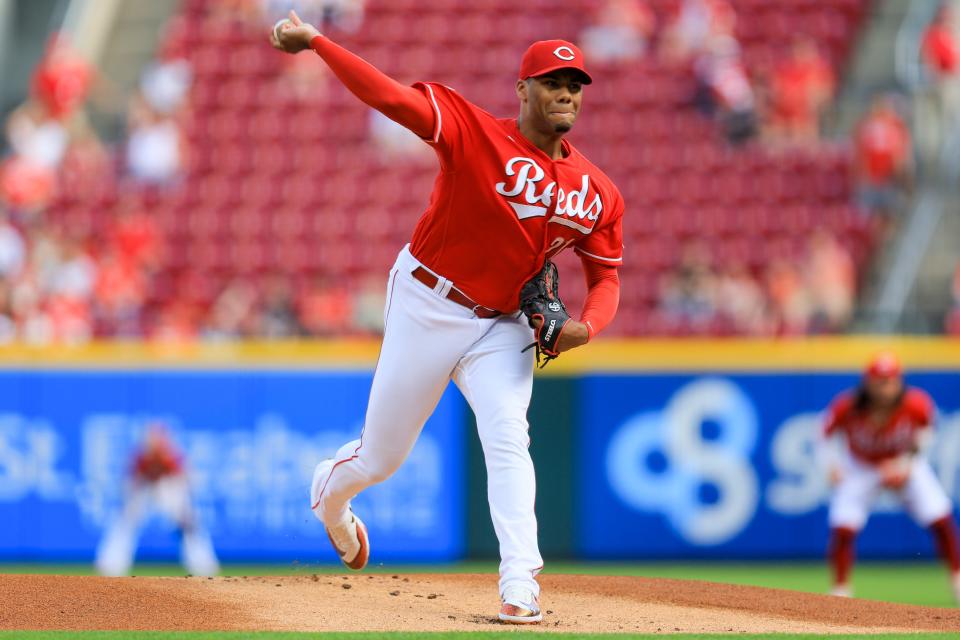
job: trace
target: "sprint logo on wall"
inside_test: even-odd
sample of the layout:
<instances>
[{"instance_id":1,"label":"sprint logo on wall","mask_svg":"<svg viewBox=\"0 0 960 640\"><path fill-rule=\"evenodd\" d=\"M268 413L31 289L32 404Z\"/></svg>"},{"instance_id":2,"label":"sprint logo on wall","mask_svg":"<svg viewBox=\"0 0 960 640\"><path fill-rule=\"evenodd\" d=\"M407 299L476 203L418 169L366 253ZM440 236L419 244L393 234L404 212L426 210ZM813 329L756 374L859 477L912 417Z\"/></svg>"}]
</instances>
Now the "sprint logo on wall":
<instances>
[{"instance_id":1,"label":"sprint logo on wall","mask_svg":"<svg viewBox=\"0 0 960 640\"><path fill-rule=\"evenodd\" d=\"M663 411L641 413L627 421L611 438L606 457L606 468L610 486L622 501L638 510L649 510L661 512L684 537L695 544L714 544L725 541L740 531L754 515L758 499L758 479L750 458L757 444L757 417L752 403L735 384L723 379L702 379L685 386L671 397ZM706 439L703 432L705 423L713 430Z\"/></svg>"},{"instance_id":2,"label":"sprint logo on wall","mask_svg":"<svg viewBox=\"0 0 960 640\"><path fill-rule=\"evenodd\" d=\"M757 373L718 376L666 375L598 375L583 379L580 435L580 507L578 546L585 555L599 558L692 556L713 557L822 557L826 546L827 473L815 452L824 409L838 392L857 383L856 373ZM957 374L946 372L914 375L907 381L929 390L941 409L935 443L928 456L950 496L960 497L960 397L956 392ZM894 495L882 495L874 506L874 517L859 544L864 554L884 557L931 553L925 535L904 516Z\"/></svg>"}]
</instances>

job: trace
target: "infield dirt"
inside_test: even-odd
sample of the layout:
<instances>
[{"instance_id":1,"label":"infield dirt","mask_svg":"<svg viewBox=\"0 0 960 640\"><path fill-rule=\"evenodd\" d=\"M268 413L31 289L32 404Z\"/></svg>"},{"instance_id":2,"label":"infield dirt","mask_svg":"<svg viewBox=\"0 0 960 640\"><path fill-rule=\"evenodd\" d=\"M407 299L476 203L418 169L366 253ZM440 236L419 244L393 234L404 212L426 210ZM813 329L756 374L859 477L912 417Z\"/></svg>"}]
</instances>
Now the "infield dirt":
<instances>
[{"instance_id":1,"label":"infield dirt","mask_svg":"<svg viewBox=\"0 0 960 640\"><path fill-rule=\"evenodd\" d=\"M38 575L0 575L0 630L98 630L345 631L486 631L515 628L497 622L498 598L494 575L375 575L353 574L286 577L160 578L114 578ZM921 607L743 586L652 578L557 575L542 575L544 623L527 627L531 630L573 632L854 633L909 631L960 632L960 610Z\"/></svg>"}]
</instances>

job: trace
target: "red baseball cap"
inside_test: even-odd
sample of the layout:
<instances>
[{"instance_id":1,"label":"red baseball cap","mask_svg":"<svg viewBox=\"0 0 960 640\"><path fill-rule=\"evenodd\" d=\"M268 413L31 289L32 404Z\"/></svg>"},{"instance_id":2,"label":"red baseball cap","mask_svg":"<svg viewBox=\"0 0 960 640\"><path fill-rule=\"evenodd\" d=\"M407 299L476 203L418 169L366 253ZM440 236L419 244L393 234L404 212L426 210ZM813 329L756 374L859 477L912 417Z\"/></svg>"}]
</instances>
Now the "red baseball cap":
<instances>
[{"instance_id":1,"label":"red baseball cap","mask_svg":"<svg viewBox=\"0 0 960 640\"><path fill-rule=\"evenodd\" d=\"M584 58L580 49L572 43L562 40L545 40L533 43L523 55L520 68L519 79L524 80L528 78L540 76L556 70L568 68L578 70L583 76L582 84L590 84L593 80L584 67Z\"/></svg>"},{"instance_id":2,"label":"red baseball cap","mask_svg":"<svg viewBox=\"0 0 960 640\"><path fill-rule=\"evenodd\" d=\"M902 375L902 366L896 355L891 352L881 352L873 357L866 367L865 374L868 377L883 378L890 378Z\"/></svg>"}]
</instances>

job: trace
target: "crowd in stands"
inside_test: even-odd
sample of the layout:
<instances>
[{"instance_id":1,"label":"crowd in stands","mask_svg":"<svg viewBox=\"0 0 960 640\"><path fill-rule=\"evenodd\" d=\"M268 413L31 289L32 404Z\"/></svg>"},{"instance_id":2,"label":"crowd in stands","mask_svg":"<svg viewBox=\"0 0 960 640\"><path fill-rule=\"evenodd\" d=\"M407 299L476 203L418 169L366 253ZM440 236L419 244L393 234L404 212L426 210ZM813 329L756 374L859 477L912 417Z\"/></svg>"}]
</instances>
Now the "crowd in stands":
<instances>
[{"instance_id":1,"label":"crowd in stands","mask_svg":"<svg viewBox=\"0 0 960 640\"><path fill-rule=\"evenodd\" d=\"M292 277L282 269L239 271L202 296L194 293L191 278L171 276L170 262L184 261L178 235L157 218L156 203L177 188L210 150L195 145L197 57L184 56L183 44L174 37L164 39L157 59L146 68L126 110L126 137L113 145L100 142L88 122L83 106L98 80L96 71L71 49L68 41L56 37L36 70L29 98L6 122L7 153L0 166L0 340L83 342L95 337L142 337L176 340L224 340L247 337L374 335L381 331L385 281L382 273L366 272L339 279L328 268ZM597 0L593 17L578 39L592 62L612 68L652 57L689 80L689 109L712 121L731 149L759 145L773 152L818 149L837 82L833 65L817 41L803 35L783 44L774 56L748 57L738 37L738 15L728 0L676 0L664 14L663 4L639 0ZM745 260L719 259L708 237L693 239L678 250L656 285L646 327L650 333L780 335L844 331L853 315L860 261L831 229L818 227L796 240L802 249L761 265ZM852 137L854 194L865 210L895 211L910 185L913 153L903 107L895 97L881 96L865 116ZM278 100L306 103L327 99L336 80L310 55L282 57L279 80L266 89ZM364 135L379 151L375 160L386 165L432 165L432 152L409 132L371 110ZM353 33L362 27L366 8L362 0L288 0L304 18L340 33ZM256 33L283 12L274 0L209 0L210 20L246 24ZM61 193L76 190L104 190L112 210L107 219L57 198ZM944 36L932 37L926 46L945 79L954 71ZM229 82L217 99L229 99ZM228 127L229 118L208 126ZM57 203L56 219L46 214ZM242 186L211 184L210 189Z\"/></svg>"},{"instance_id":2,"label":"crowd in stands","mask_svg":"<svg viewBox=\"0 0 960 640\"><path fill-rule=\"evenodd\" d=\"M688 333L755 335L800 335L814 333L834 333L843 330L851 319L856 285L855 267L851 255L825 230L817 230L809 239L804 260L800 263L784 259L770 261L760 279L755 277L745 263L729 263L721 267L715 266L708 243L698 241L685 247L679 262L660 282L660 303L657 312L672 325L679 325Z\"/></svg>"},{"instance_id":3,"label":"crowd in stands","mask_svg":"<svg viewBox=\"0 0 960 640\"><path fill-rule=\"evenodd\" d=\"M754 60L752 65L745 61L741 44L737 37L737 13L729 0L683 0L675 5L674 10L658 19L648 0L609 0L600 3L591 23L581 34L580 43L591 60L624 62L637 61L646 56L657 56L680 73L690 73L693 83L690 89L691 99L706 117L715 119L730 141L737 144L759 136L767 145L814 145L820 137L822 119L833 98L836 82L832 68L814 39L798 34L777 59Z\"/></svg>"},{"instance_id":4,"label":"crowd in stands","mask_svg":"<svg viewBox=\"0 0 960 640\"><path fill-rule=\"evenodd\" d=\"M6 119L7 154L0 166L0 343L19 341L30 343L81 343L97 337L141 337L218 340L241 337L281 338L314 335L377 334L382 330L383 284L370 278L354 292L322 279L296 289L281 273L234 279L206 310L177 302L158 308L151 304L163 282L158 273L171 252L176 251L151 213L151 203L181 180L190 160L184 128L190 117L187 101L192 82L192 66L173 51L165 52L145 69L126 111L126 136L113 155L90 127L84 107L97 74L62 36L56 36L36 68L29 98ZM47 210L62 191L99 188L116 194L107 224L97 224L88 210L50 220ZM348 3L313 3L326 21L340 16ZM388 126L373 124L386 144L398 134Z\"/></svg>"}]
</instances>

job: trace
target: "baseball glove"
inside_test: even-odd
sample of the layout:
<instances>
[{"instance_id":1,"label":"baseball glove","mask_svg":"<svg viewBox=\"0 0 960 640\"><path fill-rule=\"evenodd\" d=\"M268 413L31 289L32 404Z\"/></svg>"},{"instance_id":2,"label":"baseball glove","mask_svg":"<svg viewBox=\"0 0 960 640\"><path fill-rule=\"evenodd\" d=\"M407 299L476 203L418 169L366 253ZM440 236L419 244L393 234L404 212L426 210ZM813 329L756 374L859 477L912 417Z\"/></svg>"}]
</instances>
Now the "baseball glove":
<instances>
[{"instance_id":1,"label":"baseball glove","mask_svg":"<svg viewBox=\"0 0 960 640\"><path fill-rule=\"evenodd\" d=\"M540 272L522 286L520 294L520 308L526 316L531 327L535 328L535 341L526 347L523 352L535 347L537 360L540 368L559 355L557 345L564 329L571 319L558 294L558 272L556 267L551 261L547 260ZM538 329L535 323L536 319L542 321Z\"/></svg>"}]
</instances>

